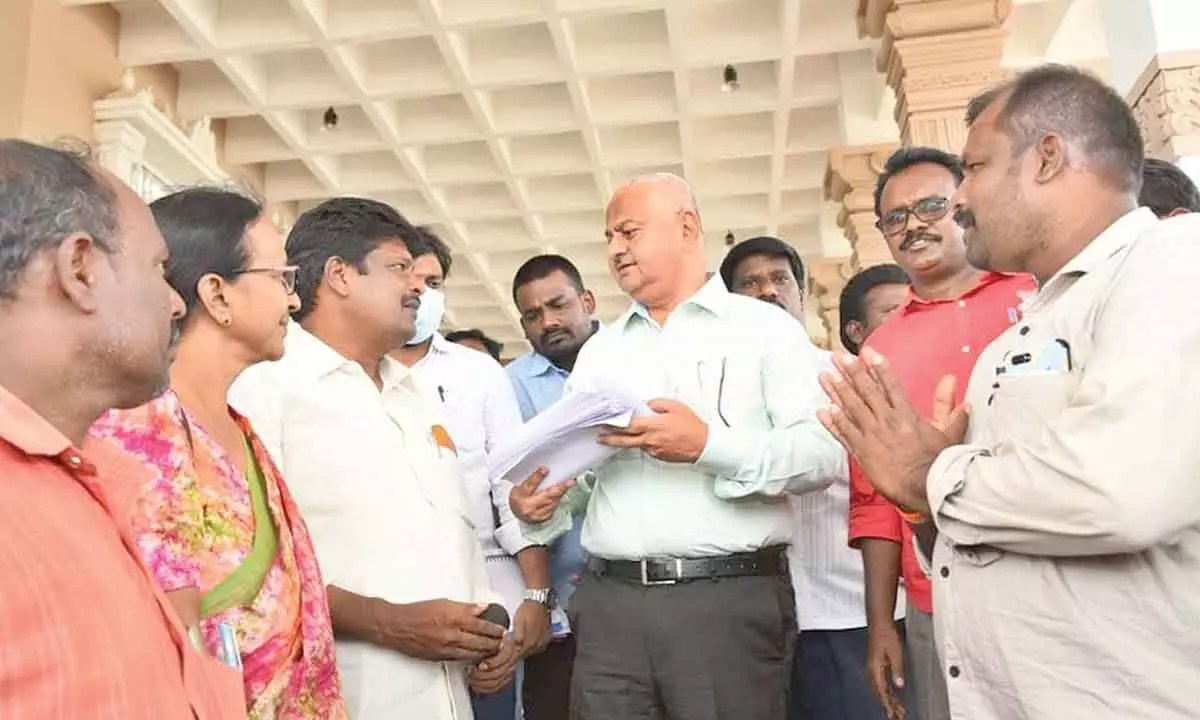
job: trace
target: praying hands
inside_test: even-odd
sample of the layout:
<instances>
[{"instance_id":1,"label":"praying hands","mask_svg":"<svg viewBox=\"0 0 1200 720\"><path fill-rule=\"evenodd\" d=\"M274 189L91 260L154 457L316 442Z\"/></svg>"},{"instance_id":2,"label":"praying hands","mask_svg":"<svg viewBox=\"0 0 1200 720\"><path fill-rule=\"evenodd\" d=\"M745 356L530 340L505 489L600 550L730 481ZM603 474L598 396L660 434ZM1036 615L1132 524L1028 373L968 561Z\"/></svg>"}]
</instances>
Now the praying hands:
<instances>
[{"instance_id":1,"label":"praying hands","mask_svg":"<svg viewBox=\"0 0 1200 720\"><path fill-rule=\"evenodd\" d=\"M822 373L819 380L833 404L817 413L821 422L860 464L869 480L883 496L904 510L925 515L930 513L924 485L929 471L940 450L963 441L967 425L967 406L955 404L955 378L948 375L940 381L935 391L932 422L926 421L918 415L881 355L867 347L859 360L844 355L834 358L839 374Z\"/></svg>"}]
</instances>

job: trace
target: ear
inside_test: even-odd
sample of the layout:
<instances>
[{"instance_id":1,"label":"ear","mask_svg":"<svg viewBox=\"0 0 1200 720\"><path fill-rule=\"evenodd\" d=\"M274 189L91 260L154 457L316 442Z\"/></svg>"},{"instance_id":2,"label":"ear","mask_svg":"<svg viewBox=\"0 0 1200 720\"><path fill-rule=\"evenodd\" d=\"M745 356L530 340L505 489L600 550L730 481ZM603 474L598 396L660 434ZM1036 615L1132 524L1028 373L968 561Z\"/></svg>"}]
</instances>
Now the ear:
<instances>
[{"instance_id":1,"label":"ear","mask_svg":"<svg viewBox=\"0 0 1200 720\"><path fill-rule=\"evenodd\" d=\"M200 303L214 320L220 323L231 315L230 305L226 293L228 286L223 278L213 273L209 273L201 277L197 284L196 291Z\"/></svg>"},{"instance_id":2,"label":"ear","mask_svg":"<svg viewBox=\"0 0 1200 720\"><path fill-rule=\"evenodd\" d=\"M75 233L64 239L56 248L54 254L54 268L55 278L62 293L77 307L84 312L90 314L97 311L99 304L97 296L98 276L103 274L111 277L114 273L105 256L109 254L101 248L88 233ZM100 267L102 263L108 267Z\"/></svg>"},{"instance_id":3,"label":"ear","mask_svg":"<svg viewBox=\"0 0 1200 720\"><path fill-rule=\"evenodd\" d=\"M587 315L590 316L594 315L596 308L596 302L594 294L591 290L584 290L581 295L581 298L583 306Z\"/></svg>"},{"instance_id":4,"label":"ear","mask_svg":"<svg viewBox=\"0 0 1200 720\"><path fill-rule=\"evenodd\" d=\"M858 320L851 320L846 323L845 327L846 335L856 343L860 348L865 341L864 327Z\"/></svg>"},{"instance_id":5,"label":"ear","mask_svg":"<svg viewBox=\"0 0 1200 720\"><path fill-rule=\"evenodd\" d=\"M1055 133L1048 133L1040 139L1035 146L1033 155L1037 163L1034 179L1039 184L1047 184L1065 172L1068 168L1068 147L1062 136Z\"/></svg>"},{"instance_id":6,"label":"ear","mask_svg":"<svg viewBox=\"0 0 1200 720\"><path fill-rule=\"evenodd\" d=\"M1176 208L1168 213L1165 217L1168 218L1189 214L1190 211L1186 208L1180 207L1181 208Z\"/></svg>"},{"instance_id":7,"label":"ear","mask_svg":"<svg viewBox=\"0 0 1200 720\"><path fill-rule=\"evenodd\" d=\"M700 236L700 227L698 215L694 210L686 209L681 215L681 220L683 232L683 238L686 245L698 244Z\"/></svg>"},{"instance_id":8,"label":"ear","mask_svg":"<svg viewBox=\"0 0 1200 720\"><path fill-rule=\"evenodd\" d=\"M341 297L347 297L350 291L350 280L349 276L353 269L340 257L334 256L328 259L324 265L322 278L323 284L335 294Z\"/></svg>"}]
</instances>

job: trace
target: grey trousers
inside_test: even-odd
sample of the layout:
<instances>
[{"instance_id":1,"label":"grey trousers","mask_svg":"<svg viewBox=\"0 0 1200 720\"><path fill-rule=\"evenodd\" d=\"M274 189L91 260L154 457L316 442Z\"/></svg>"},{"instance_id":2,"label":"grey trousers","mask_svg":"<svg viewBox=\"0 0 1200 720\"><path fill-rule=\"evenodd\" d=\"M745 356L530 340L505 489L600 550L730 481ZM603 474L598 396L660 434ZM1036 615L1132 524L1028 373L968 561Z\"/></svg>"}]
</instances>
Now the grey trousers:
<instances>
[{"instance_id":1,"label":"grey trousers","mask_svg":"<svg viewBox=\"0 0 1200 720\"><path fill-rule=\"evenodd\" d=\"M783 576L760 576L691 581L674 585L644 587L637 583L586 573L571 600L572 625L578 641L571 691L571 720L786 720L793 649L797 633L793 589L785 568Z\"/></svg>"},{"instance_id":2,"label":"grey trousers","mask_svg":"<svg viewBox=\"0 0 1200 720\"><path fill-rule=\"evenodd\" d=\"M924 613L909 603L906 609L905 629L906 661L909 699L917 712L918 720L950 720L946 682L937 652L932 615Z\"/></svg>"}]
</instances>

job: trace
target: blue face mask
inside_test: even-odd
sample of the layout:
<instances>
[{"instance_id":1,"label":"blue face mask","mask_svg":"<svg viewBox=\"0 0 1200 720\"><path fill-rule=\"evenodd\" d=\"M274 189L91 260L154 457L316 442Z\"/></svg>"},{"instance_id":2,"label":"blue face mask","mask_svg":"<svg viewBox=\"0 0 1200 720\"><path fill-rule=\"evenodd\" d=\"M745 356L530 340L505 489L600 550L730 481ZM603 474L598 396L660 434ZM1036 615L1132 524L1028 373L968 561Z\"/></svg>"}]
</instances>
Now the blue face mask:
<instances>
[{"instance_id":1,"label":"blue face mask","mask_svg":"<svg viewBox=\"0 0 1200 720\"><path fill-rule=\"evenodd\" d=\"M416 315L414 336L406 345L416 345L430 339L440 326L445 312L445 296L442 290L431 288L427 288L420 298L421 302Z\"/></svg>"}]
</instances>

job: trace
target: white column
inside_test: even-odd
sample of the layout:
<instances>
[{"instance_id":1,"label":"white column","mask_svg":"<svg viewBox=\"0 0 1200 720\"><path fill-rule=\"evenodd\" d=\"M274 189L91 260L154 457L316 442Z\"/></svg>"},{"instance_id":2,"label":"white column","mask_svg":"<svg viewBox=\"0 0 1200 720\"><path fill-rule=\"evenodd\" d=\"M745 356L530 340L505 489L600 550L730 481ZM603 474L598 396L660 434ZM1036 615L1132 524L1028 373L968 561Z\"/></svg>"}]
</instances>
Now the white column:
<instances>
[{"instance_id":1,"label":"white column","mask_svg":"<svg viewBox=\"0 0 1200 720\"><path fill-rule=\"evenodd\" d=\"M128 121L106 121L95 124L94 130L97 146L95 150L99 164L133 187L136 180L135 176L143 163L143 155L147 142L146 137Z\"/></svg>"}]
</instances>

